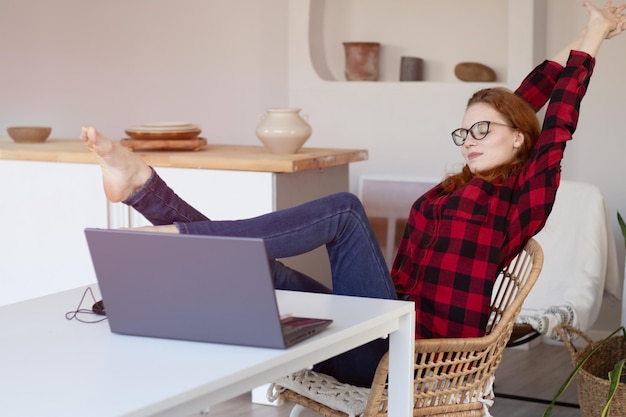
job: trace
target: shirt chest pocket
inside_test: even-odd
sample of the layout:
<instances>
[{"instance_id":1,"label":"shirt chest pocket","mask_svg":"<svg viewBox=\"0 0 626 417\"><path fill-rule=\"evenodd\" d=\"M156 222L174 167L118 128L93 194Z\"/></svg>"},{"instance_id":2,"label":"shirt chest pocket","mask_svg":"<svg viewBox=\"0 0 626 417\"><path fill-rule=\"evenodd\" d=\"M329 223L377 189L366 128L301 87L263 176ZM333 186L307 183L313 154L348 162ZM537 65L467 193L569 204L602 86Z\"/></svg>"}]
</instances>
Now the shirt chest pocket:
<instances>
[{"instance_id":1,"label":"shirt chest pocket","mask_svg":"<svg viewBox=\"0 0 626 417\"><path fill-rule=\"evenodd\" d=\"M453 223L456 221L478 224L483 224L489 216L489 198L483 194L474 199L464 196L460 196L457 198L452 198L448 200L447 204L443 207L442 218Z\"/></svg>"}]
</instances>

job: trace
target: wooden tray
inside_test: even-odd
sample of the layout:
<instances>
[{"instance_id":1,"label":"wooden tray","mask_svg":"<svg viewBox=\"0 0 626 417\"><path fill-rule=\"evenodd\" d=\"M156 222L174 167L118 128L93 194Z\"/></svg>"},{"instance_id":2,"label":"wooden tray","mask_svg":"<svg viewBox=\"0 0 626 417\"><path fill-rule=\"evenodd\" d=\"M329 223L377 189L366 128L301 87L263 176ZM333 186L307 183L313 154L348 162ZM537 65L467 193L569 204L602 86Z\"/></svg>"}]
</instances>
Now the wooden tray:
<instances>
[{"instance_id":1,"label":"wooden tray","mask_svg":"<svg viewBox=\"0 0 626 417\"><path fill-rule=\"evenodd\" d=\"M141 140L129 138L122 139L119 143L133 150L165 150L169 151L174 150L191 150L196 151L207 145L207 139L198 137L193 139L176 139L172 140L160 139L150 139L152 140L141 139Z\"/></svg>"},{"instance_id":2,"label":"wooden tray","mask_svg":"<svg viewBox=\"0 0 626 417\"><path fill-rule=\"evenodd\" d=\"M130 139L149 140L175 140L194 139L198 137L201 132L201 129L197 128L192 130L180 131L157 131L152 132L146 131L145 132L139 131L135 131L128 129L124 131L129 137Z\"/></svg>"}]
</instances>

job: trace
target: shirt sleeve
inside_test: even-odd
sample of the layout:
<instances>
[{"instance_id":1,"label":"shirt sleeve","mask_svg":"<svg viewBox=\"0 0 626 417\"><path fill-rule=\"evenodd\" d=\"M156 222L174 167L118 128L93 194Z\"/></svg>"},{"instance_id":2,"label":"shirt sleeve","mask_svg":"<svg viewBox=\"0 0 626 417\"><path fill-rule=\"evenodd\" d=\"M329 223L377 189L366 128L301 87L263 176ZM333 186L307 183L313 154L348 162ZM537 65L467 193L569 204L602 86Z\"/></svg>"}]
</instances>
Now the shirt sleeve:
<instances>
[{"instance_id":1,"label":"shirt sleeve","mask_svg":"<svg viewBox=\"0 0 626 417\"><path fill-rule=\"evenodd\" d=\"M546 142L541 138L546 137L551 142L562 142L571 138L577 126L580 104L586 92L595 63L595 59L583 52L577 51L571 51L567 65L563 70L554 89L546 114L539 142Z\"/></svg>"},{"instance_id":2,"label":"shirt sleeve","mask_svg":"<svg viewBox=\"0 0 626 417\"><path fill-rule=\"evenodd\" d=\"M577 126L580 104L586 92L595 62L594 58L584 52L572 51L566 65L561 71L552 91L541 133L535 145L528 163L518 180L519 201L518 205L520 218L526 219L522 228L526 228L525 232L521 230L509 230L511 234L520 233L527 236L532 236L542 229L549 214L550 214L560 180L561 164L566 142L571 139Z\"/></svg>"},{"instance_id":3,"label":"shirt sleeve","mask_svg":"<svg viewBox=\"0 0 626 417\"><path fill-rule=\"evenodd\" d=\"M562 71L552 91L543 124L541 133L535 146L528 165L528 174L532 176L543 170L558 168L563 157L564 143L572 138L577 126L579 115L580 104L586 92L595 63L595 59L583 52L572 50L566 66Z\"/></svg>"},{"instance_id":4,"label":"shirt sleeve","mask_svg":"<svg viewBox=\"0 0 626 417\"><path fill-rule=\"evenodd\" d=\"M548 100L563 69L561 65L556 62L546 60L531 71L522 82L515 92L517 94L523 98L534 108L536 112L542 108Z\"/></svg>"}]
</instances>

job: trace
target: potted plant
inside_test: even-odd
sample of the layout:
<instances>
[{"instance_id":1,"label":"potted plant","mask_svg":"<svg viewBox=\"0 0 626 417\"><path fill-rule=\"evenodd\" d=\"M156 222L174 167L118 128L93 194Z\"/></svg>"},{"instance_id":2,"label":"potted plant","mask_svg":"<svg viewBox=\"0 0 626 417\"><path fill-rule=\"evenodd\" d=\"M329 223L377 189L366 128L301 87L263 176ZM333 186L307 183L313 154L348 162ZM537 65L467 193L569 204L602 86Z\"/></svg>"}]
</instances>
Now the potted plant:
<instances>
[{"instance_id":1,"label":"potted plant","mask_svg":"<svg viewBox=\"0 0 626 417\"><path fill-rule=\"evenodd\" d=\"M570 384L575 376L579 374L579 396L583 417L587 417L585 412L593 409L595 416L601 408L601 417L609 416L611 404L619 390L619 401L626 401L625 387L626 378L624 371L626 360L626 329L622 326L600 341L593 342L579 330L567 325L560 325L557 330L570 351L575 367L557 393L544 413L544 417L550 416L556 400ZM588 343L587 347L578 352L571 343L566 332L576 333L586 339ZM594 369L605 368L608 363L609 375L594 375L590 373L587 364L593 364L593 360L602 362L602 366L593 366ZM618 211L617 219L626 244L626 223ZM600 407L582 403L589 398L600 401ZM596 396L598 390L606 396L606 401L600 396ZM607 352L607 349L615 349L617 347L618 353ZM620 407L626 407L626 404L620 404ZM609 367L615 362L614 368ZM599 358L600 354L604 357Z\"/></svg>"},{"instance_id":2,"label":"potted plant","mask_svg":"<svg viewBox=\"0 0 626 417\"><path fill-rule=\"evenodd\" d=\"M626 360L624 356L624 348L626 344L626 329L622 326L600 341L594 342L587 337L583 332L568 325L562 324L556 329L570 351L575 367L561 387L544 413L544 417L550 416L557 399L568 387L574 378L578 374L578 391L582 417L595 416L601 411L600 417L609 417L610 407L619 390L619 400L624 403L618 403L618 410L623 410L626 406L626 387L620 383L623 373ZM579 351L571 343L568 334L576 333L584 338L588 343L586 347ZM606 374L601 374L598 370L607 370Z\"/></svg>"}]
</instances>

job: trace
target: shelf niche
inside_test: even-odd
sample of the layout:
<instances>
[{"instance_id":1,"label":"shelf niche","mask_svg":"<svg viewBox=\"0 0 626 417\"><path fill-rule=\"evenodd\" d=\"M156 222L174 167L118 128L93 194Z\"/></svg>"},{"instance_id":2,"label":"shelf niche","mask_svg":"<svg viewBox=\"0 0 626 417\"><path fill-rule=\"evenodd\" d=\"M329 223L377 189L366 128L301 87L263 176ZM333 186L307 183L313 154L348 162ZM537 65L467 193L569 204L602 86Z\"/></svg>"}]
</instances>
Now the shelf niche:
<instances>
[{"instance_id":1,"label":"shelf niche","mask_svg":"<svg viewBox=\"0 0 626 417\"><path fill-rule=\"evenodd\" d=\"M399 82L401 56L414 56L424 59L424 82L462 83L454 76L454 66L460 62L480 62L496 70L498 83L518 82L530 69L544 58L546 2L539 0L489 0L480 3L480 7L465 0L453 0L453 4L421 0L394 0L387 2L356 0L329 1L325 0L291 0L290 5L291 17L302 23L290 26L290 42L305 41L300 45L308 51L307 63L318 79L331 82L345 81L344 70L345 60L342 42L380 42L379 82ZM451 15L450 10L457 11Z\"/></svg>"}]
</instances>

